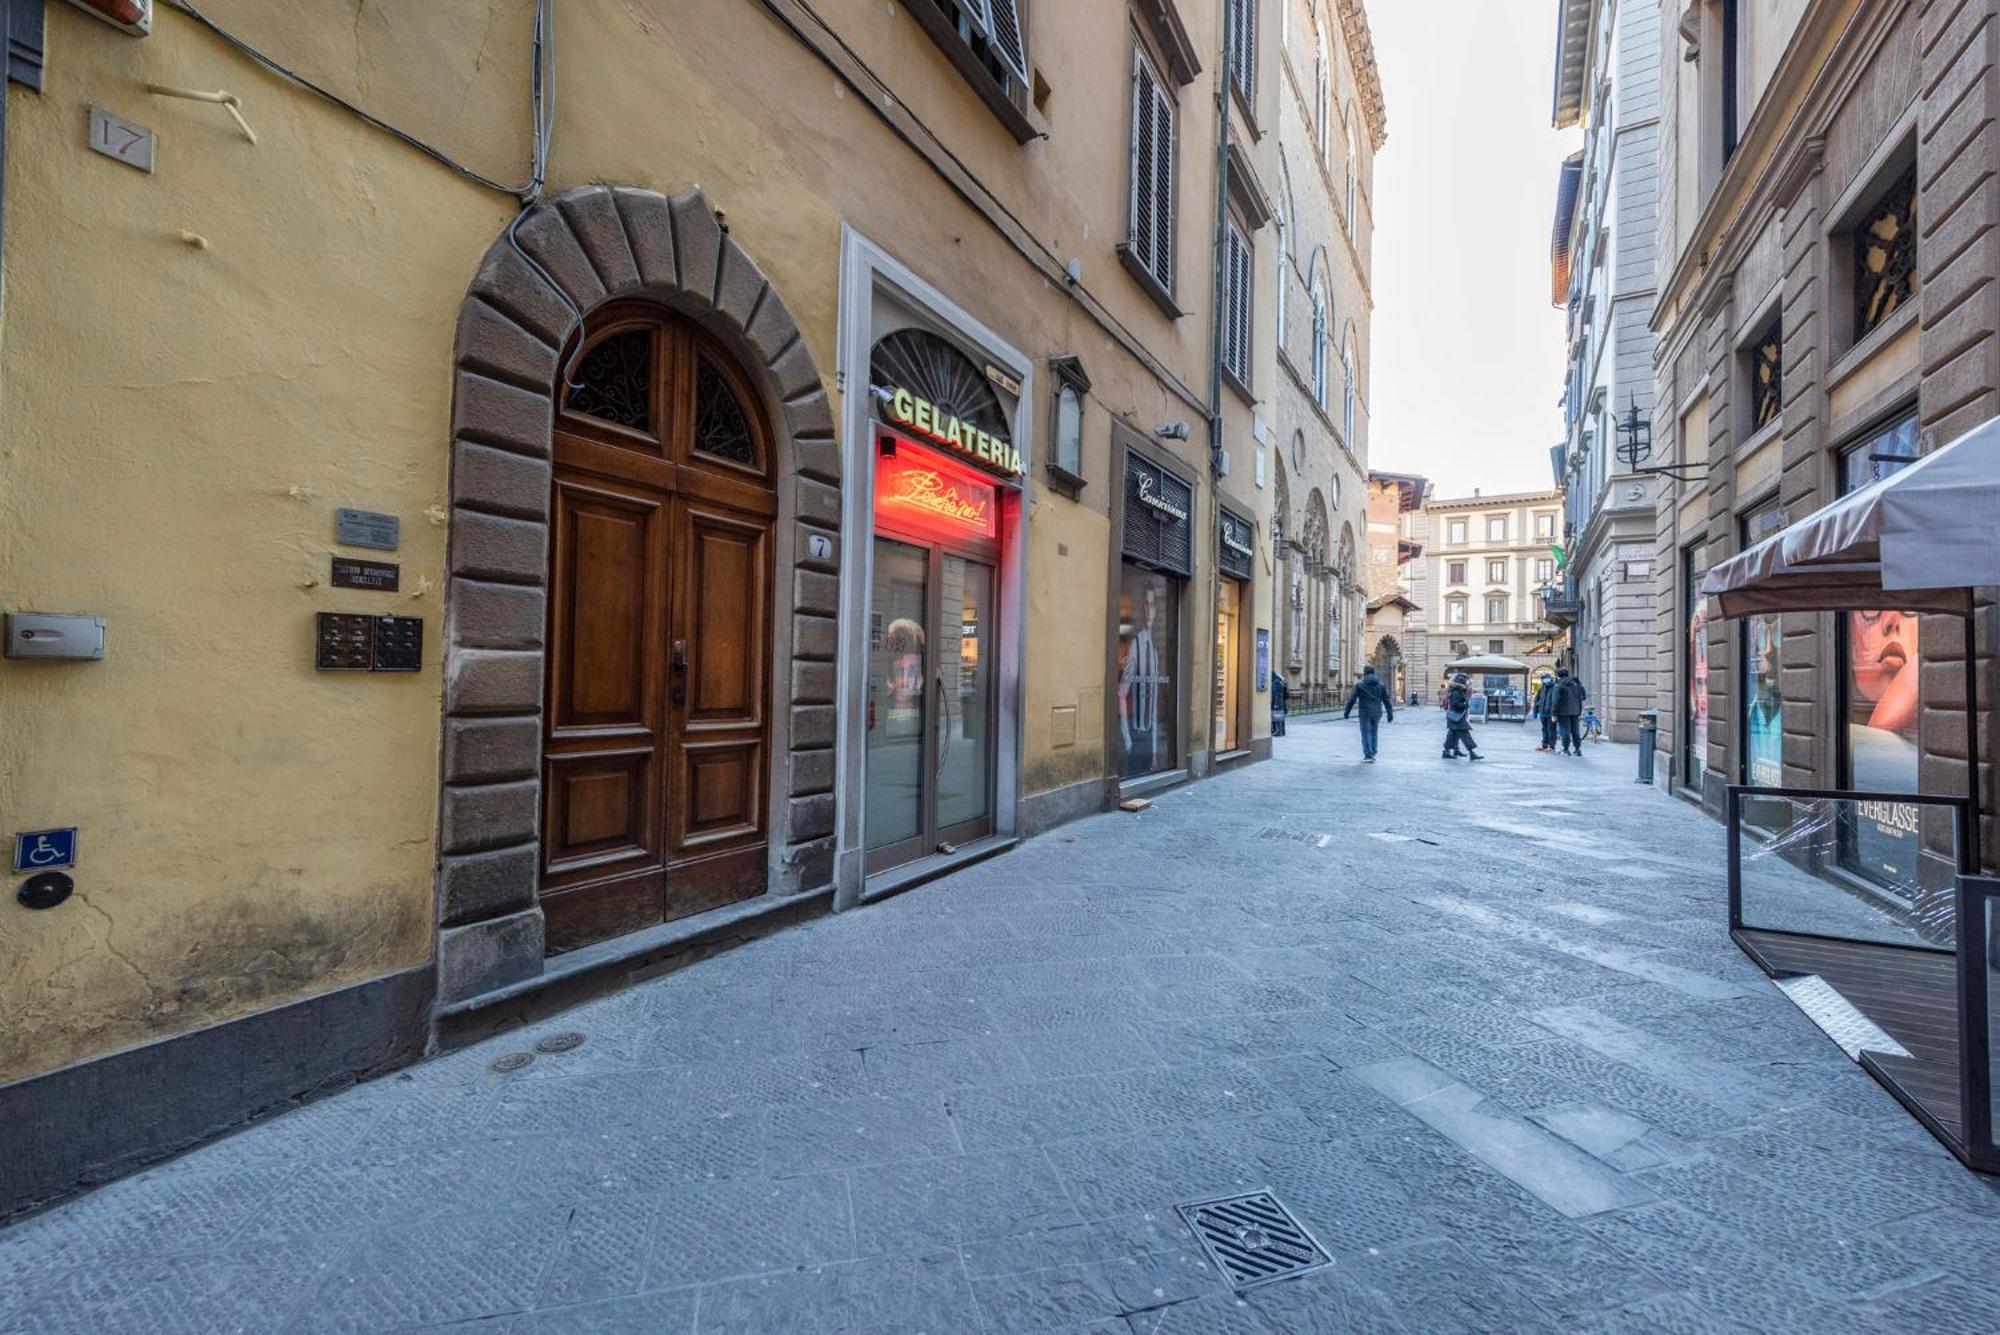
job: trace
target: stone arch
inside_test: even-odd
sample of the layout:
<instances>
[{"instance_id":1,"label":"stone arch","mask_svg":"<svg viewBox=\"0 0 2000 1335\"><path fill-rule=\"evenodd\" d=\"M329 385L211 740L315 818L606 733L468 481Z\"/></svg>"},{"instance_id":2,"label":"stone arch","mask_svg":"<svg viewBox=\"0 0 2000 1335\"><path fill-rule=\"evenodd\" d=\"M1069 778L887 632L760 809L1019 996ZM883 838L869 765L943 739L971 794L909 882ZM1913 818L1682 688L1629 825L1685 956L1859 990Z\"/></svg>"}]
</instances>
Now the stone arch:
<instances>
[{"instance_id":1,"label":"stone arch","mask_svg":"<svg viewBox=\"0 0 2000 1335\"><path fill-rule=\"evenodd\" d=\"M773 556L773 693L766 798L771 864L767 893L817 888L832 879L834 814L832 759L841 469L830 408L818 367L783 301L695 188L671 197L637 188L594 185L564 192L531 208L487 249L462 305L454 356L448 556L443 635L443 741L439 830L437 996L443 1006L466 1001L539 975L545 952L539 885L544 651L555 390L585 317L608 302L638 298L701 324L730 350L762 396L774 439L780 505Z\"/></svg>"}]
</instances>

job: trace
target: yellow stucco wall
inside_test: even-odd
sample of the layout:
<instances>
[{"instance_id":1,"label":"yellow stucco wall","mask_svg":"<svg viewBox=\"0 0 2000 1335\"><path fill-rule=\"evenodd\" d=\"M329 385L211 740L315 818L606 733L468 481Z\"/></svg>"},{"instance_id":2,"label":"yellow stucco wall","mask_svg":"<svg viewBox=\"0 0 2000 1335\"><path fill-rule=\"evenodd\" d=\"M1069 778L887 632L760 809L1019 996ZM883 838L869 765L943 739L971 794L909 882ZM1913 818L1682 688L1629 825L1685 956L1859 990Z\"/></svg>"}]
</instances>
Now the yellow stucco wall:
<instances>
[{"instance_id":1,"label":"yellow stucco wall","mask_svg":"<svg viewBox=\"0 0 2000 1335\"><path fill-rule=\"evenodd\" d=\"M153 38L133 42L61 5L49 7L47 86L38 97L10 88L4 354L0 367L0 567L7 609L102 613L107 619L107 658L99 663L0 662L0 822L7 830L79 826L78 897L55 912L0 911L0 1081L422 962L430 950L444 528L427 513L445 500L449 360L458 300L477 255L511 210L506 198L472 189L323 104L281 89L167 10ZM417 675L317 674L310 668L313 612L338 609L424 616L426 669ZM402 592L368 593L327 588L335 506L391 511L402 518ZM156 130L157 170L149 176L87 151L85 124L94 103ZM260 142L248 144L218 107L148 96L146 82L241 92ZM441 71L470 82L465 108L478 115L482 80L469 52L442 46ZM425 130L456 130L442 113Z\"/></svg>"},{"instance_id":2,"label":"yellow stucco wall","mask_svg":"<svg viewBox=\"0 0 2000 1335\"><path fill-rule=\"evenodd\" d=\"M0 325L0 592L6 609L93 612L109 619L103 663L0 663L0 830L80 826L77 902L46 913L0 904L0 1082L423 963L432 941L447 453L454 327L468 280L515 205L258 69L170 8L136 41L60 5L49 8L47 90L9 90L5 306ZM783 297L833 391L842 222L870 235L1033 358L1080 353L1094 381L1081 503L1034 486L1024 709L1026 792L1101 776L1111 412L1141 427L1188 418L1196 439L1175 449L1190 475L1206 475L1202 425L899 141L855 93L754 6L735 0L564 0L558 40L563 78L549 188L612 180L672 192L698 184ZM1124 233L1123 130L1081 151L1084 132L1123 114L1122 73L1108 85L1087 43L1126 44L1123 13L1048 10L1034 58L1055 91L1045 114L1069 134L1021 147L968 92L907 14L854 0L825 8L871 62L1059 252L1082 255L1090 288L1190 387L1206 386L1209 282L1202 260L1214 179L1202 97L1184 93L1182 285L1190 316L1170 322L1117 267L1110 248ZM257 0L208 0L207 12L257 45L496 179L518 179L527 161L528 0L433 0L275 10ZM310 664L314 611L388 611L425 616L425 670L417 675L316 674ZM327 588L335 507L395 512L403 534L400 561L404 589L395 595ZM1203 565L1189 591L1189 737L1206 740L1213 510L1204 495L1195 512ZM149 177L88 151L84 125L94 103L158 132L158 169ZM239 93L259 142L248 144L219 107L148 95L147 82ZM1230 404L1238 481L1251 468L1248 409ZM1188 15L1202 51L1214 45L1213 16ZM1059 708L1076 710L1074 744L1058 739Z\"/></svg>"}]
</instances>

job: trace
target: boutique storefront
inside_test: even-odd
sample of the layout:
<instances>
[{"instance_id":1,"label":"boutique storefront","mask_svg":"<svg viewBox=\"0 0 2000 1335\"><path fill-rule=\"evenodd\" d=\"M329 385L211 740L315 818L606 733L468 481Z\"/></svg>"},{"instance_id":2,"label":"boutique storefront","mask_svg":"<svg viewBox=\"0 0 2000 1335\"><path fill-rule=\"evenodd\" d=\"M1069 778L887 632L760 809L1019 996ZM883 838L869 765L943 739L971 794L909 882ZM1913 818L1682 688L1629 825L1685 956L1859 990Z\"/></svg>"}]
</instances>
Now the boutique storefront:
<instances>
[{"instance_id":1,"label":"boutique storefront","mask_svg":"<svg viewBox=\"0 0 2000 1335\"><path fill-rule=\"evenodd\" d=\"M1246 686L1253 670L1248 660L1247 614L1251 606L1250 592L1255 560L1254 526L1248 518L1225 508L1219 509L1217 539L1218 584L1214 673L1213 728L1212 748L1217 760L1225 760L1246 749L1250 735ZM1269 689L1267 680L1260 689Z\"/></svg>"},{"instance_id":2,"label":"boutique storefront","mask_svg":"<svg viewBox=\"0 0 2000 1335\"><path fill-rule=\"evenodd\" d=\"M1109 753L1124 792L1140 791L1185 776L1188 746L1181 724L1186 714L1187 659L1183 633L1193 566L1194 483L1129 442L1123 455L1121 544L1117 586L1114 694Z\"/></svg>"}]
</instances>

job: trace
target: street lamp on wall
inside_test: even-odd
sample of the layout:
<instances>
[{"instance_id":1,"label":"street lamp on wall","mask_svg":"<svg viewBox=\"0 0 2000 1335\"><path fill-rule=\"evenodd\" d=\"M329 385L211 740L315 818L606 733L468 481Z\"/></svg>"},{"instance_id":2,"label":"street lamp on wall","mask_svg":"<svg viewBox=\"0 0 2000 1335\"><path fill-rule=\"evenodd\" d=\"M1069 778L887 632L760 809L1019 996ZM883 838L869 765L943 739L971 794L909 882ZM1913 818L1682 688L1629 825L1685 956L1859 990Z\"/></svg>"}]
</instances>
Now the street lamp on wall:
<instances>
[{"instance_id":1,"label":"street lamp on wall","mask_svg":"<svg viewBox=\"0 0 2000 1335\"><path fill-rule=\"evenodd\" d=\"M1683 483L1700 481L1708 475L1707 467L1689 463L1678 463L1642 466L1652 453L1651 428L1650 419L1642 417L1634 394L1624 417L1617 419L1616 432L1620 439L1616 449L1619 458L1628 471L1641 476L1664 475Z\"/></svg>"}]
</instances>

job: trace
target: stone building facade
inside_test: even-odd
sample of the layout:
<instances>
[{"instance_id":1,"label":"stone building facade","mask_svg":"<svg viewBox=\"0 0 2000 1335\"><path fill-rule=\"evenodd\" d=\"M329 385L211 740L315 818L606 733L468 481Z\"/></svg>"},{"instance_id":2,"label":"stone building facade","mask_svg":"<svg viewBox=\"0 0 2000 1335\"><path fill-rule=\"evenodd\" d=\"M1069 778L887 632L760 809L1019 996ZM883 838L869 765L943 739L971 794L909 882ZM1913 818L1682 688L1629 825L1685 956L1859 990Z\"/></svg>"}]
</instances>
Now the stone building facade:
<instances>
[{"instance_id":1,"label":"stone building facade","mask_svg":"<svg viewBox=\"0 0 2000 1335\"><path fill-rule=\"evenodd\" d=\"M883 895L1117 800L1269 754L1268 699L1256 649L1274 627L1272 420L1278 409L1276 134L1313 62L1281 56L1283 36L1323 32L1355 109L1319 173L1360 201L1382 121L1358 0L1289 18L1279 0L808 7L791 1L439 0L379 16L373 7L157 6L150 35L131 36L67 4L9 0L0 323L0 580L8 610L102 615L102 661L0 661L0 804L12 831L76 829L75 896L50 908L0 907L10 966L0 984L1 1215L307 1097L812 915ZM245 58L248 46L407 134L402 140ZM248 87L242 129L224 107L156 91ZM119 132L85 140L86 107L114 113ZM1366 255L1365 226L1321 238ZM1365 348L1365 297L1341 308ZM1343 532L1326 506L1327 568Z\"/></svg>"},{"instance_id":2,"label":"stone building facade","mask_svg":"<svg viewBox=\"0 0 2000 1335\"><path fill-rule=\"evenodd\" d=\"M1373 161L1385 134L1382 96L1364 11L1356 0L1280 0L1285 65L1277 104L1277 279L1275 400L1271 407L1274 562L1274 660L1300 706L1339 695L1360 669L1367 592L1364 564L1371 310Z\"/></svg>"},{"instance_id":3,"label":"stone building facade","mask_svg":"<svg viewBox=\"0 0 2000 1335\"><path fill-rule=\"evenodd\" d=\"M1563 493L1553 491L1429 499L1414 514L1413 541L1421 547L1422 577L1412 581L1412 598L1422 606L1429 657L1423 674L1411 674L1410 690L1426 701L1436 699L1446 665L1469 654L1497 654L1524 662L1535 672L1552 671L1558 662L1555 627L1543 618L1540 590L1557 578L1551 549L1559 532Z\"/></svg>"},{"instance_id":4,"label":"stone building facade","mask_svg":"<svg viewBox=\"0 0 2000 1335\"><path fill-rule=\"evenodd\" d=\"M1662 492L1655 550L1661 780L1718 815L1729 782L1951 794L1965 792L1964 668L1972 652L1984 701L1993 701L1993 607L1982 604L1978 642L1969 646L1957 620L1896 613L1798 614L1724 622L1708 617L1695 589L1710 565L2000 413L2000 0L1822 2L1787 7L1662 4L1663 107L1654 461L1684 465L1692 480ZM1983 833L1985 863L1996 861L1991 820Z\"/></svg>"},{"instance_id":5,"label":"stone building facade","mask_svg":"<svg viewBox=\"0 0 2000 1335\"><path fill-rule=\"evenodd\" d=\"M1610 738L1634 741L1641 712L1654 698L1653 551L1656 477L1637 473L1618 450L1620 422L1653 416L1653 334L1659 122L1660 14L1656 6L1600 0L1565 0L1559 11L1553 120L1556 128L1582 127L1586 143L1562 166L1552 244L1552 298L1567 316L1568 365L1563 394L1565 436L1554 457L1555 483L1565 493L1560 596L1549 601L1551 619L1568 627L1568 659L1591 693Z\"/></svg>"},{"instance_id":6,"label":"stone building facade","mask_svg":"<svg viewBox=\"0 0 2000 1335\"><path fill-rule=\"evenodd\" d=\"M1414 595L1412 577L1422 570L1422 546L1413 537L1412 517L1421 509L1430 486L1422 476L1371 471L1368 477L1366 605L1364 643L1365 659L1404 701L1412 694L1412 683L1427 678L1429 670L1429 639L1423 618L1424 608Z\"/></svg>"}]
</instances>

